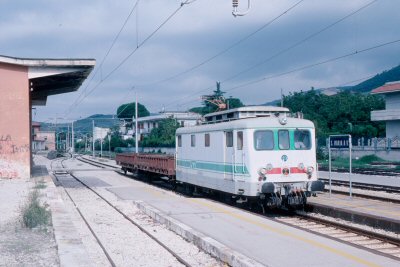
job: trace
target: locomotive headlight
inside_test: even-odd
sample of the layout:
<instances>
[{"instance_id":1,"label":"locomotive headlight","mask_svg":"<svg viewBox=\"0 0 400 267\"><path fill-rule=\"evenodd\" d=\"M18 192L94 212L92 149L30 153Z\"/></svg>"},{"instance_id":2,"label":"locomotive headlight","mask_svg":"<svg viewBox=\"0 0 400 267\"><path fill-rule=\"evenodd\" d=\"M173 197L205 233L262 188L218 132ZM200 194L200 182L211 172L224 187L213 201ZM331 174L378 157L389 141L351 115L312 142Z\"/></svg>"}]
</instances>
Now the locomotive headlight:
<instances>
[{"instance_id":1,"label":"locomotive headlight","mask_svg":"<svg viewBox=\"0 0 400 267\"><path fill-rule=\"evenodd\" d=\"M273 165L270 163L266 165L266 169L267 171L271 171L273 169Z\"/></svg>"},{"instance_id":2,"label":"locomotive headlight","mask_svg":"<svg viewBox=\"0 0 400 267\"><path fill-rule=\"evenodd\" d=\"M305 170L305 167L303 163L301 163L298 165L298 169L303 170Z\"/></svg>"},{"instance_id":3,"label":"locomotive headlight","mask_svg":"<svg viewBox=\"0 0 400 267\"><path fill-rule=\"evenodd\" d=\"M284 117L280 117L279 119L279 123L282 125L286 125L287 123L287 119L285 115Z\"/></svg>"},{"instance_id":4,"label":"locomotive headlight","mask_svg":"<svg viewBox=\"0 0 400 267\"><path fill-rule=\"evenodd\" d=\"M265 176L267 173L267 169L265 168L261 168L258 170L258 174L261 176Z\"/></svg>"}]
</instances>

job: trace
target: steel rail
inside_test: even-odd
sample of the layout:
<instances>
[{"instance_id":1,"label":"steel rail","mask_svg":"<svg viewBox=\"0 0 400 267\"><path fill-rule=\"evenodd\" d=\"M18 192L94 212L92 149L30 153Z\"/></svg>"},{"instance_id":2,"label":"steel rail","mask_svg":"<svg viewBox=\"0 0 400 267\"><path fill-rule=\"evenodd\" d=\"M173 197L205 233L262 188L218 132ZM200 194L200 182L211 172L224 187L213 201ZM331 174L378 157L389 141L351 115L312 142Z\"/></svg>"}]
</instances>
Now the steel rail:
<instances>
[{"instance_id":1,"label":"steel rail","mask_svg":"<svg viewBox=\"0 0 400 267\"><path fill-rule=\"evenodd\" d=\"M294 213L290 211L281 210L280 212L287 216L296 216L304 220L308 220L317 223L325 225L328 227L333 227L349 233L353 233L357 235L377 240L394 245L400 248L400 239L382 234L377 233L340 223L320 218L318 218L305 214L301 214L297 212ZM240 208L241 209L246 211L252 214L278 222L287 225L310 232L344 243L350 244L357 247L388 257L398 260L400 258L389 253L382 252L377 249L372 249L362 245L356 244L355 242L347 241L343 240L339 238L330 236L326 234L320 233L314 230L311 230L305 227L297 226L297 225L282 221L273 217L279 214L268 214L268 216L261 214L249 209ZM382 198L382 200L395 202L397 200ZM219 200L211 199L211 200L216 202L221 203ZM358 194L363 197L369 197L362 194ZM221 202L224 204L232 207L231 205ZM239 207L232 206L238 209Z\"/></svg>"},{"instance_id":2,"label":"steel rail","mask_svg":"<svg viewBox=\"0 0 400 267\"><path fill-rule=\"evenodd\" d=\"M112 267L116 267L116 265L112 259L110 255L107 251L99 238L94 231L90 225L87 220L82 213L76 203L71 196L64 186L63 187L63 188L65 192L73 204L75 208L78 212L80 216L83 220L86 225L92 234L98 244L102 250L109 262ZM68 158L63 158L60 162L61 166L64 168L63 162ZM54 176L59 183L62 184L62 183L58 178L58 177L54 172L53 174ZM52 168L52 163L51 166Z\"/></svg>"},{"instance_id":3,"label":"steel rail","mask_svg":"<svg viewBox=\"0 0 400 267\"><path fill-rule=\"evenodd\" d=\"M138 228L162 247L166 250L181 263L185 266L187 267L191 267L193 265L191 265L172 250L169 247L159 240L153 235L148 231L141 226L130 218L123 212L114 205L104 197L93 189L80 179L71 173L68 174L75 179L99 197L104 201L111 207L120 214L127 220ZM60 163L63 165L63 162Z\"/></svg>"}]
</instances>

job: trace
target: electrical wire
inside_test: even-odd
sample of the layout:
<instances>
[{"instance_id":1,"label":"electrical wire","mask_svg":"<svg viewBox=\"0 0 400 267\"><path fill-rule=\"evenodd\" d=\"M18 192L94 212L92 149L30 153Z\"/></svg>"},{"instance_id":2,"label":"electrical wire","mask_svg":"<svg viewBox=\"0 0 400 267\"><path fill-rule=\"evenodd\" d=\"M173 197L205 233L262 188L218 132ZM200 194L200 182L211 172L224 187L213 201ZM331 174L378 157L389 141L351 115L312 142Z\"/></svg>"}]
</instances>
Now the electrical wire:
<instances>
[{"instance_id":1,"label":"electrical wire","mask_svg":"<svg viewBox=\"0 0 400 267\"><path fill-rule=\"evenodd\" d=\"M112 49L119 38L121 34L128 22L135 9L137 9L139 1L140 0L137 0L131 10L120 29L114 38L114 41L113 39L112 43L103 57L103 58L91 77L91 78L88 82L84 90L82 90L80 94L71 106L72 106L79 101L79 100L84 94L92 81L97 74L100 68L101 72L102 71L102 67L105 61L109 55Z\"/></svg>"},{"instance_id":2,"label":"electrical wire","mask_svg":"<svg viewBox=\"0 0 400 267\"><path fill-rule=\"evenodd\" d=\"M71 106L66 113L66 117L72 112L73 108L77 107L84 100L106 80L118 70L121 66L125 64L128 59L133 55L149 40L168 22L181 10L183 6L193 2L186 1L181 3L179 7L173 12L149 35L133 50L113 69L102 79L86 94L85 93L84 97Z\"/></svg>"},{"instance_id":3,"label":"electrical wire","mask_svg":"<svg viewBox=\"0 0 400 267\"><path fill-rule=\"evenodd\" d=\"M273 55L266 59L265 59L254 65L222 81L222 83L232 80L238 77L243 74L248 72L258 67L287 52L293 49L311 39L331 28L343 21L353 16L371 5L378 1L379 0L374 0L364 5L358 9L345 16L338 20L333 23L330 24L321 29L286 48Z\"/></svg>"},{"instance_id":4,"label":"electrical wire","mask_svg":"<svg viewBox=\"0 0 400 267\"><path fill-rule=\"evenodd\" d=\"M220 56L226 53L232 49L250 38L266 28L279 19L288 13L293 9L302 3L305 0L300 0L280 14L267 22L257 29L249 34L243 37L231 45L219 52L212 56L193 66L188 69L176 74L164 79L155 82L150 84L144 85L146 86L150 86L169 81L175 79L192 71L210 62ZM207 87L209 88L202 89L201 92L206 91L207 91L213 87ZM171 103L173 103L177 102L176 100ZM170 104L165 105L170 107ZM183 97L184 98L187 96Z\"/></svg>"},{"instance_id":5,"label":"electrical wire","mask_svg":"<svg viewBox=\"0 0 400 267\"><path fill-rule=\"evenodd\" d=\"M208 63L218 57L226 53L232 49L237 46L264 29L279 19L297 6L305 0L300 0L289 8L271 20L264 24L256 30L245 36L226 48L216 54L197 64L184 71L183 71L172 76L159 81L154 83L155 84L162 83L174 79L190 72Z\"/></svg>"},{"instance_id":6,"label":"electrical wire","mask_svg":"<svg viewBox=\"0 0 400 267\"><path fill-rule=\"evenodd\" d=\"M322 65L340 60L349 57L353 56L373 50L386 46L393 44L400 43L400 38L395 40L383 43L370 47L361 50L357 50L353 52L343 55L325 60L300 67L274 75L268 76L253 80L231 88L229 89L225 89L225 92L230 92L240 88L247 87L247 86L259 83L263 81L279 77L284 76L307 69ZM192 103L198 99L184 103L187 104Z\"/></svg>"},{"instance_id":7,"label":"electrical wire","mask_svg":"<svg viewBox=\"0 0 400 267\"><path fill-rule=\"evenodd\" d=\"M247 72L259 66L264 64L281 55L295 48L309 40L315 37L333 27L343 21L353 16L378 1L379 0L373 0L364 5L352 12L330 24L313 33L309 35L297 42L296 42L288 47L283 49L275 54L250 67L231 76L222 81L221 84L234 79ZM168 103L165 107L169 106L189 97L193 97L193 93L189 94L191 95L187 95L179 99L172 102ZM198 94L205 91L209 90L214 87L211 86L204 89L194 92L194 93Z\"/></svg>"},{"instance_id":8,"label":"electrical wire","mask_svg":"<svg viewBox=\"0 0 400 267\"><path fill-rule=\"evenodd\" d=\"M289 71L283 72L278 74L265 77L251 81L245 83L226 90L224 91L231 91L244 87L261 82L262 81L287 75L296 72L311 68L343 59L349 57L363 53L376 49L389 45L394 44L400 42L400 39L396 39L398 40L395 40L383 43L367 48L361 50L357 50L353 52L326 60L319 62L303 66Z\"/></svg>"}]
</instances>

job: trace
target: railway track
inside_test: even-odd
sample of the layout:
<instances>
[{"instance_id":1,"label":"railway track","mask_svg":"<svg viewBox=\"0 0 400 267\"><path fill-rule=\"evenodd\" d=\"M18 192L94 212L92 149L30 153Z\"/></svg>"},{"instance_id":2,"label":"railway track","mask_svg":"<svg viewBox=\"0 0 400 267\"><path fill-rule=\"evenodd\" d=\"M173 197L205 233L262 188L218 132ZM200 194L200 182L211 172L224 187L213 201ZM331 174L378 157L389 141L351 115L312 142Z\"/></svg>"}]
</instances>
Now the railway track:
<instances>
[{"instance_id":1,"label":"railway track","mask_svg":"<svg viewBox=\"0 0 400 267\"><path fill-rule=\"evenodd\" d=\"M113 257L113 253L110 253L110 249L106 248L110 245L104 242L103 242L101 236L106 236L100 230L100 235L93 225L92 220L84 213L80 207L84 205L78 197L74 197L69 189L79 187L89 192L85 196L88 196L91 194L93 198L97 199L97 202L100 208L96 210L96 218L109 217L111 213L116 214L112 216L114 226L115 225L122 225L122 223L128 223L133 227L138 229L164 249L168 253L171 255L183 266L190 267L191 265L165 244L155 237L155 236L133 220L121 210L92 188L90 186L74 175L65 170L64 162L67 158L58 159L54 162L59 166L54 167L52 161L51 166L53 174L56 179L63 187L67 195L75 207L80 216L88 228L105 255L111 267L112 266L121 266ZM126 232L123 232L120 240L126 239ZM121 233L115 232L117 235ZM70 182L72 178L73 182ZM102 203L99 203L100 199Z\"/></svg>"},{"instance_id":2,"label":"railway track","mask_svg":"<svg viewBox=\"0 0 400 267\"><path fill-rule=\"evenodd\" d=\"M400 194L400 187L380 186L374 185L361 183L357 183L353 182L352 185L353 188L367 190L372 193L375 191L393 193ZM400 199L381 197L383 196L378 196L370 194L366 194L353 192L353 196L354 196L382 201L397 203L400 203ZM76 158L85 163L101 168L110 168L115 170L119 172L121 168L115 168L117 167L104 163L100 163L100 162L81 157ZM343 181L332 180L332 185L337 186L349 187L349 182ZM332 190L332 193L339 194L347 195L349 193L345 191L336 190ZM321 178L319 180L323 180L327 186L330 180ZM325 190L328 191L328 189Z\"/></svg>"},{"instance_id":3,"label":"railway track","mask_svg":"<svg viewBox=\"0 0 400 267\"><path fill-rule=\"evenodd\" d=\"M303 212L297 213L283 211L284 215L280 213L274 214L268 214L268 218L277 222L293 227L317 234L334 240L352 245L372 252L381 255L398 260L400 260L400 239L381 234L340 223L325 219L313 217ZM266 217L260 214L258 215ZM248 211L253 213L253 211Z\"/></svg>"},{"instance_id":4,"label":"railway track","mask_svg":"<svg viewBox=\"0 0 400 267\"><path fill-rule=\"evenodd\" d=\"M383 170L368 168L352 168L352 173L363 174L370 175L374 175L393 176L398 176L400 175L400 171ZM348 172L348 168L333 168L332 170L333 172L346 173ZM320 166L319 169L321 171L329 171L328 167Z\"/></svg>"},{"instance_id":5,"label":"railway track","mask_svg":"<svg viewBox=\"0 0 400 267\"><path fill-rule=\"evenodd\" d=\"M400 193L400 188L398 187L390 186L376 185L364 183L354 182L352 182L352 187L355 188L367 190L376 191L382 191L390 193ZM349 187L349 182L347 181L332 180L331 183L332 185ZM326 186L329 182L329 179L321 178L319 179L322 180L326 182Z\"/></svg>"},{"instance_id":6,"label":"railway track","mask_svg":"<svg viewBox=\"0 0 400 267\"><path fill-rule=\"evenodd\" d=\"M385 192L389 194L400 194L400 187L382 186L352 182L352 188L355 189L365 190L365 193L358 193L353 190L352 195L356 197L360 197L364 198L371 199L388 202L396 203L400 204L400 199L374 195L374 192ZM344 181L332 180L331 182L332 186L337 186L347 188L347 190L340 190L332 189L331 192L335 194L348 195L349 181ZM319 178L324 181L326 186L325 188L325 192L329 192L329 179Z\"/></svg>"},{"instance_id":7,"label":"railway track","mask_svg":"<svg viewBox=\"0 0 400 267\"><path fill-rule=\"evenodd\" d=\"M277 216L272 220L300 229L323 236L361 248L383 256L392 258L400 261L400 239L365 230L347 225L320 218L313 217L306 214L300 214L298 213L292 216Z\"/></svg>"}]
</instances>

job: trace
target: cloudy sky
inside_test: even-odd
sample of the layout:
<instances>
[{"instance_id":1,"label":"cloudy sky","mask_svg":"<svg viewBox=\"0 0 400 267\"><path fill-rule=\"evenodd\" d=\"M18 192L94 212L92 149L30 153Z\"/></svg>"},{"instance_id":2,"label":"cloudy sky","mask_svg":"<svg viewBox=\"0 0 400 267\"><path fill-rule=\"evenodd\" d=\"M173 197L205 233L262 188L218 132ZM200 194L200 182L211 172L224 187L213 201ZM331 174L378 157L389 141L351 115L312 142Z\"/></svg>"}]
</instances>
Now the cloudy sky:
<instances>
[{"instance_id":1,"label":"cloudy sky","mask_svg":"<svg viewBox=\"0 0 400 267\"><path fill-rule=\"evenodd\" d=\"M215 88L216 81L221 81L222 90L227 92L226 96L238 97L246 104L262 104L279 98L281 89L286 94L294 91L307 90L312 86L316 88L355 84L370 76L400 64L400 29L400 0L323 0L251 0L251 10L245 17L232 17L232 0L190 0L188 4L181 6L181 1L175 0L39 0L31 1L0 0L0 55L33 58L93 58L97 60L96 68L77 92L49 97L46 107L37 107L33 120L44 121L57 117L72 119L84 118L93 114L115 114L118 106L124 103L133 102L137 91L139 101L153 113L164 110L185 110L201 104L200 95L211 93ZM246 10L247 0L240 0L240 10Z\"/></svg>"}]
</instances>

